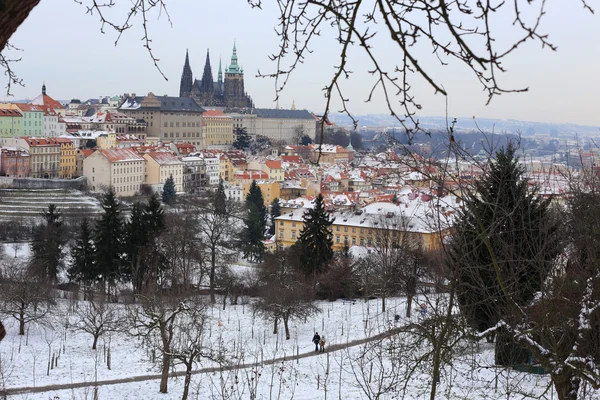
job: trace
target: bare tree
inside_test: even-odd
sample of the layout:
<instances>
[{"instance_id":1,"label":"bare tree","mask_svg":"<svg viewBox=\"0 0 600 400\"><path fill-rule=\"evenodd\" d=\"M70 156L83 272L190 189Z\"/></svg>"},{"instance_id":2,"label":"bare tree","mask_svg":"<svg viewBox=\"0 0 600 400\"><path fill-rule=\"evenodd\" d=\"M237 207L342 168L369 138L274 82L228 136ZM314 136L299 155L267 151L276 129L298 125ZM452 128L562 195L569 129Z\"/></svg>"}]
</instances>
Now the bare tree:
<instances>
[{"instance_id":1,"label":"bare tree","mask_svg":"<svg viewBox=\"0 0 600 400\"><path fill-rule=\"evenodd\" d=\"M101 294L96 297L90 295L87 301L82 302L75 308L74 315L76 317L75 321L71 326L71 330L87 333L93 336L92 350L96 350L99 337L108 332L116 332L123 329L126 321L121 315L116 304L107 302L105 296Z\"/></svg>"},{"instance_id":2,"label":"bare tree","mask_svg":"<svg viewBox=\"0 0 600 400\"><path fill-rule=\"evenodd\" d=\"M47 315L54 304L50 288L46 285L39 283L32 275L29 269L24 265L14 262L15 263L5 264L2 273L3 279L0 283L0 300L2 313L15 319L19 322L19 335L25 335L25 325L30 322L42 319Z\"/></svg>"},{"instance_id":3,"label":"bare tree","mask_svg":"<svg viewBox=\"0 0 600 400\"><path fill-rule=\"evenodd\" d=\"M401 289L406 293L408 304L405 316L410 317L413 299L416 294L419 279L425 271L418 256L420 252L420 244L416 235L410 229L410 220L407 216L388 213L386 216L378 218L376 230L374 228L372 240L374 244L370 257L373 267L371 279L373 283L373 293L381 297L382 303L382 312L386 311L386 297L398 293Z\"/></svg>"},{"instance_id":4,"label":"bare tree","mask_svg":"<svg viewBox=\"0 0 600 400\"><path fill-rule=\"evenodd\" d=\"M130 320L132 325L131 334L142 339L143 344L152 352L158 352L159 356L156 361L159 365L161 370L160 393L168 393L168 373L172 362L173 350L173 341L176 334L177 320L181 314L186 313L190 306L186 298L171 295L158 291L154 291L138 296L139 305L132 305L129 310L130 314Z\"/></svg>"},{"instance_id":5,"label":"bare tree","mask_svg":"<svg viewBox=\"0 0 600 400\"><path fill-rule=\"evenodd\" d=\"M321 311L314 303L314 296L311 282L305 277L297 264L294 269L293 263L298 263L297 258L288 250L283 250L267 255L265 260L259 268L259 281L263 285L259 290L260 298L254 305L255 312L265 317L274 319L274 333L277 333L278 321L282 320L285 328L286 340L290 340L289 321L295 319L303 319Z\"/></svg>"}]
</instances>

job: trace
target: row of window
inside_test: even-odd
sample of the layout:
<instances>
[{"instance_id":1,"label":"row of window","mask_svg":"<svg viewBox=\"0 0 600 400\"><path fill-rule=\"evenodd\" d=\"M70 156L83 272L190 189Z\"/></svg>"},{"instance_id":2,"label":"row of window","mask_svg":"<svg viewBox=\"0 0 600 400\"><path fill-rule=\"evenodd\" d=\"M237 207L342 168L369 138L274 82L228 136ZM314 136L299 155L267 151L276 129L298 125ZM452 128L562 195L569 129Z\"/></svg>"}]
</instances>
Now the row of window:
<instances>
[{"instance_id":1,"label":"row of window","mask_svg":"<svg viewBox=\"0 0 600 400\"><path fill-rule=\"evenodd\" d=\"M201 126L201 122L181 122L181 127L199 127ZM174 121L169 122L165 121L164 123L164 127L180 127L180 122L177 121L173 122Z\"/></svg>"}]
</instances>

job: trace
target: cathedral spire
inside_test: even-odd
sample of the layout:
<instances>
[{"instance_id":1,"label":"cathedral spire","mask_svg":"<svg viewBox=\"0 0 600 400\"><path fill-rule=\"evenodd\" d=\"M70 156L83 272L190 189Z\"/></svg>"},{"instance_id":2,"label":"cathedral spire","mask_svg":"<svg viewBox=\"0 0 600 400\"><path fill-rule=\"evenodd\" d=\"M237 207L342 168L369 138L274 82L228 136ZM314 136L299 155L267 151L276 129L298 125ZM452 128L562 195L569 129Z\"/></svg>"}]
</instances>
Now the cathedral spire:
<instances>
[{"instance_id":1,"label":"cathedral spire","mask_svg":"<svg viewBox=\"0 0 600 400\"><path fill-rule=\"evenodd\" d=\"M45 81L42 86L42 95L46 95L46 88Z\"/></svg>"},{"instance_id":2,"label":"cathedral spire","mask_svg":"<svg viewBox=\"0 0 600 400\"><path fill-rule=\"evenodd\" d=\"M211 65L210 62L210 56L208 48L207 50L207 54L203 74L201 84L200 91L204 93L209 93L211 96L214 92L214 85Z\"/></svg>"},{"instance_id":3,"label":"cathedral spire","mask_svg":"<svg viewBox=\"0 0 600 400\"><path fill-rule=\"evenodd\" d=\"M291 110L296 110L295 101L296 100L293 100L291 108Z\"/></svg>"},{"instance_id":4,"label":"cathedral spire","mask_svg":"<svg viewBox=\"0 0 600 400\"><path fill-rule=\"evenodd\" d=\"M223 81L222 68L221 59L219 59L218 79L219 86L220 85L224 82Z\"/></svg>"},{"instance_id":5,"label":"cathedral spire","mask_svg":"<svg viewBox=\"0 0 600 400\"><path fill-rule=\"evenodd\" d=\"M185 61L182 74L180 86L180 97L189 97L191 93L193 83L193 79L192 72L189 61L189 56L187 48L186 53Z\"/></svg>"},{"instance_id":6,"label":"cathedral spire","mask_svg":"<svg viewBox=\"0 0 600 400\"><path fill-rule=\"evenodd\" d=\"M228 73L233 74L241 74L242 72L239 65L238 66L238 61L236 45L235 40L234 42L233 51L230 64L227 70Z\"/></svg>"}]
</instances>

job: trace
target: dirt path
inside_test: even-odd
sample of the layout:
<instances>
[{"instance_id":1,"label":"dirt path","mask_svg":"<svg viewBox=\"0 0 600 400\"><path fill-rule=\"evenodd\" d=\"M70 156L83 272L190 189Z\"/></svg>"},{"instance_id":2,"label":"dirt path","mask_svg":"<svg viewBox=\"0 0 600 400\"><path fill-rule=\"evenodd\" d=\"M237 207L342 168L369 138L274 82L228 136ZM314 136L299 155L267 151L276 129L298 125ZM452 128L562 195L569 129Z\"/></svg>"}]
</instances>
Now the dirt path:
<instances>
[{"instance_id":1,"label":"dirt path","mask_svg":"<svg viewBox=\"0 0 600 400\"><path fill-rule=\"evenodd\" d=\"M143 375L117 379L104 380L100 380L96 382L82 382L30 387L10 388L5 391L0 391L0 396L7 396L30 393L41 393L51 391L65 390L89 387L119 384L145 381L150 380L157 380L161 378L161 374L154 374L150 375ZM296 360L321 355L317 352L311 351L311 352L265 360L261 362L242 364L230 365L218 367L211 367L194 370L192 374L199 374L250 368L263 365L270 365L285 361ZM327 347L327 352L333 352L375 341L380 340L407 329L413 326L413 323L402 327L396 328L380 334L366 338L356 340L341 344L332 345ZM184 376L186 371L179 371L168 375L171 377Z\"/></svg>"}]
</instances>

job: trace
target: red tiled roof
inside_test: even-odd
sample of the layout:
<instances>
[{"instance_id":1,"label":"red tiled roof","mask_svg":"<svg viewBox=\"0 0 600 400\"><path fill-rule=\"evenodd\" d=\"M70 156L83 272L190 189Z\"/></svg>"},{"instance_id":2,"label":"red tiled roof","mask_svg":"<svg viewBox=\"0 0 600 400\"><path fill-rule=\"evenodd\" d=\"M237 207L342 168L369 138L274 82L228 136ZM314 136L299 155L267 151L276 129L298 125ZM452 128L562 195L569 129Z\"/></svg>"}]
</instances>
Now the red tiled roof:
<instances>
[{"instance_id":1,"label":"red tiled roof","mask_svg":"<svg viewBox=\"0 0 600 400\"><path fill-rule=\"evenodd\" d=\"M84 158L86 158L95 152L93 151L95 150L89 149L85 149L81 150L82 155L83 153Z\"/></svg>"},{"instance_id":2,"label":"red tiled roof","mask_svg":"<svg viewBox=\"0 0 600 400\"><path fill-rule=\"evenodd\" d=\"M41 138L23 137L23 138L29 145L34 147L41 146L59 146L59 144L56 139L52 138Z\"/></svg>"},{"instance_id":3,"label":"red tiled roof","mask_svg":"<svg viewBox=\"0 0 600 400\"><path fill-rule=\"evenodd\" d=\"M43 110L40 106L26 103L17 103L15 104L18 108L18 109L24 112L26 111L31 112L35 112L35 111L39 112L43 112Z\"/></svg>"},{"instance_id":4,"label":"red tiled roof","mask_svg":"<svg viewBox=\"0 0 600 400\"><path fill-rule=\"evenodd\" d=\"M241 171L236 171L235 174L235 178L240 179L252 179L257 180L264 179L268 179L268 174L263 171L257 170L245 170Z\"/></svg>"},{"instance_id":5,"label":"red tiled roof","mask_svg":"<svg viewBox=\"0 0 600 400\"><path fill-rule=\"evenodd\" d=\"M275 160L267 160L266 159L265 164L269 169L280 169L282 168L281 161Z\"/></svg>"},{"instance_id":6,"label":"red tiled roof","mask_svg":"<svg viewBox=\"0 0 600 400\"><path fill-rule=\"evenodd\" d=\"M217 110L207 110L202 114L204 118L205 117L229 117L221 111Z\"/></svg>"},{"instance_id":7,"label":"red tiled roof","mask_svg":"<svg viewBox=\"0 0 600 400\"><path fill-rule=\"evenodd\" d=\"M157 163L162 165L167 164L181 164L182 162L173 154L169 152L161 151L154 151L146 153L146 155L156 161Z\"/></svg>"},{"instance_id":8,"label":"red tiled roof","mask_svg":"<svg viewBox=\"0 0 600 400\"><path fill-rule=\"evenodd\" d=\"M101 154L107 158L111 163L117 162L136 161L143 161L145 160L133 151L129 149L107 149L105 150L98 150Z\"/></svg>"},{"instance_id":9,"label":"red tiled roof","mask_svg":"<svg viewBox=\"0 0 600 400\"><path fill-rule=\"evenodd\" d=\"M3 108L0 108L0 116L4 116L21 117L22 115L20 111L19 110Z\"/></svg>"},{"instance_id":10,"label":"red tiled roof","mask_svg":"<svg viewBox=\"0 0 600 400\"><path fill-rule=\"evenodd\" d=\"M55 100L49 96L45 94L42 94L32 101L32 104L37 105L43 105L49 107L53 109L64 109L64 106L59 102Z\"/></svg>"},{"instance_id":11,"label":"red tiled roof","mask_svg":"<svg viewBox=\"0 0 600 400\"><path fill-rule=\"evenodd\" d=\"M291 155L287 156L281 156L281 158L283 162L294 163L302 163L304 162L302 158L300 156L296 155Z\"/></svg>"}]
</instances>

